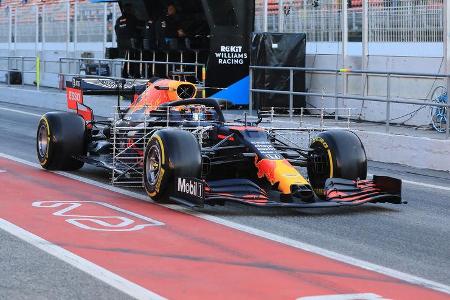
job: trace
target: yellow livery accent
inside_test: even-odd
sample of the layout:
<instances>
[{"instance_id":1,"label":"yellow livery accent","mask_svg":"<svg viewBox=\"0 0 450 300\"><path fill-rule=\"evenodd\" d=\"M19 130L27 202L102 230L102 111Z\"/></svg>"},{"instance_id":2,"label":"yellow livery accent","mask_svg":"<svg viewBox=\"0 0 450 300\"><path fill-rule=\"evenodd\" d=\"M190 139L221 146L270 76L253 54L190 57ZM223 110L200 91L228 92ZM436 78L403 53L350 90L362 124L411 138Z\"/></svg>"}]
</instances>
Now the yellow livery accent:
<instances>
[{"instance_id":1,"label":"yellow livery accent","mask_svg":"<svg viewBox=\"0 0 450 300\"><path fill-rule=\"evenodd\" d=\"M278 189L281 193L286 194L291 194L291 185L309 185L309 183L290 163L286 160L277 160L263 159L255 163L258 170L258 177L261 178L265 177L272 185L278 184Z\"/></svg>"},{"instance_id":2,"label":"yellow livery accent","mask_svg":"<svg viewBox=\"0 0 450 300\"><path fill-rule=\"evenodd\" d=\"M50 129L48 121L46 117L44 116L40 119L43 120L45 122L47 129L47 147L45 155L44 161L43 161L39 163L43 166L47 163L48 159L48 157L50 149L50 142L51 138L50 133Z\"/></svg>"}]
</instances>

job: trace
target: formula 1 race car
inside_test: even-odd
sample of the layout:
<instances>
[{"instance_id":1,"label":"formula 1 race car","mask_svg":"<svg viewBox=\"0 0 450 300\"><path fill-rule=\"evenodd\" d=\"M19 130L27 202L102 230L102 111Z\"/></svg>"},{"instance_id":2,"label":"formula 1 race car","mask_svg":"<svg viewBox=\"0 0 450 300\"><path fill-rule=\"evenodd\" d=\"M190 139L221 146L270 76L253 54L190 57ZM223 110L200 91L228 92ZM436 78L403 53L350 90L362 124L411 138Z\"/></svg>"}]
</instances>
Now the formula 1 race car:
<instances>
[{"instance_id":1,"label":"formula 1 race car","mask_svg":"<svg viewBox=\"0 0 450 300\"><path fill-rule=\"evenodd\" d=\"M376 176L367 181L367 160L364 147L355 133L343 130L321 131L307 146L302 148L284 139L279 131L288 129L265 128L260 125L262 117L255 121L241 120L227 123L217 99L196 98L197 90L195 85L187 82L164 79L138 80L126 80L87 78L74 78L67 88L67 101L70 112L48 112L41 118L37 132L37 156L42 167L49 170L77 170L86 163L111 170L114 185L136 183L144 187L148 195L155 201L164 202L170 200L194 207L237 202L254 206L311 208L316 207L351 206L369 202L374 203L386 202L396 204L403 203L401 199L401 180L384 176ZM92 109L84 104L84 95L118 95L118 107L114 119L95 120ZM132 103L123 110L120 106L122 96L133 97ZM304 131L299 129L294 132L297 136L305 135ZM300 168L306 169L307 177L301 175Z\"/></svg>"}]
</instances>

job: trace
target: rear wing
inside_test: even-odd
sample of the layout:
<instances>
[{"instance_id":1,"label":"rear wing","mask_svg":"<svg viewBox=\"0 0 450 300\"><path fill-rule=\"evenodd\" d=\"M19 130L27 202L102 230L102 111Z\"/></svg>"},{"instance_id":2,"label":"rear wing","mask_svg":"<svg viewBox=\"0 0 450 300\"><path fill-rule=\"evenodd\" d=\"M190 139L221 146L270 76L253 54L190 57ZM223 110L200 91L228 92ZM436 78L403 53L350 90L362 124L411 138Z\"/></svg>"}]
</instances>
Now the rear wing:
<instances>
[{"instance_id":1,"label":"rear wing","mask_svg":"<svg viewBox=\"0 0 450 300\"><path fill-rule=\"evenodd\" d=\"M93 121L94 117L92 109L84 104L84 95L106 95L129 96L134 96L143 92L145 89L149 80L136 79L128 80L124 79L104 78L75 77L70 81L66 82L66 89L67 105L68 109L74 111L84 119L88 123Z\"/></svg>"},{"instance_id":2,"label":"rear wing","mask_svg":"<svg viewBox=\"0 0 450 300\"><path fill-rule=\"evenodd\" d=\"M146 87L149 80L145 79L123 79L107 78L75 77L70 81L66 81L66 87L81 90L84 95L117 95L130 96L135 94L139 94L144 91Z\"/></svg>"}]
</instances>

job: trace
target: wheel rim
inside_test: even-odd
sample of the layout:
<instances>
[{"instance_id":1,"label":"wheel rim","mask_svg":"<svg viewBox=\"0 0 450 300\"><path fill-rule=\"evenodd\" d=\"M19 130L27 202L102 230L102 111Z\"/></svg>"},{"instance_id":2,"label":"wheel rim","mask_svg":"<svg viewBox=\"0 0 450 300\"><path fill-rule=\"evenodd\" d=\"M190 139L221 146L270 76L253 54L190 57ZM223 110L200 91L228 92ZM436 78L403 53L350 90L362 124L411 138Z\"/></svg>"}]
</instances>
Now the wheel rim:
<instances>
[{"instance_id":1,"label":"wheel rim","mask_svg":"<svg viewBox=\"0 0 450 300\"><path fill-rule=\"evenodd\" d=\"M38 151L40 156L42 157L46 157L48 149L48 147L49 137L47 128L45 124L43 124L39 127L38 138Z\"/></svg>"},{"instance_id":2,"label":"wheel rim","mask_svg":"<svg viewBox=\"0 0 450 300\"><path fill-rule=\"evenodd\" d=\"M160 175L161 163L161 157L159 149L156 145L153 145L149 150L147 156L145 168L146 168L146 178L147 182L151 185L155 185L157 182Z\"/></svg>"},{"instance_id":3,"label":"wheel rim","mask_svg":"<svg viewBox=\"0 0 450 300\"><path fill-rule=\"evenodd\" d=\"M314 188L323 188L325 181L329 178L330 174L330 163L328 155L326 151L323 147L316 145L311 146L315 151L311 155L310 159L311 159L309 170L312 174L309 174L310 179L310 183L312 184Z\"/></svg>"},{"instance_id":4,"label":"wheel rim","mask_svg":"<svg viewBox=\"0 0 450 300\"><path fill-rule=\"evenodd\" d=\"M434 129L439 132L445 132L447 124L446 115L446 109L444 108L435 108L433 111L432 120L432 124Z\"/></svg>"},{"instance_id":5,"label":"wheel rim","mask_svg":"<svg viewBox=\"0 0 450 300\"><path fill-rule=\"evenodd\" d=\"M437 131L441 133L445 132L448 125L447 114L447 107L431 107L431 121L433 128ZM434 90L432 94L431 99L434 103L441 103L443 104L448 102L448 96L446 88L442 86L437 86Z\"/></svg>"}]
</instances>

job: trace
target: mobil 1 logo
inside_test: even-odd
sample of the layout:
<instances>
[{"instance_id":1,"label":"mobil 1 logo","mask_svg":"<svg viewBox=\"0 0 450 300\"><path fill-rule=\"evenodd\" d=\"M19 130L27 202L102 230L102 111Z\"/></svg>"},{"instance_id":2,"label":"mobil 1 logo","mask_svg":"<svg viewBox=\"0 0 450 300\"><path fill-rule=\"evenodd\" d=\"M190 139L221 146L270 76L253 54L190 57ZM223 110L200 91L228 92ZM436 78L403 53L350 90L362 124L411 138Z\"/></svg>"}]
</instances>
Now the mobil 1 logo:
<instances>
[{"instance_id":1,"label":"mobil 1 logo","mask_svg":"<svg viewBox=\"0 0 450 300\"><path fill-rule=\"evenodd\" d=\"M205 190L205 183L200 180L192 178L188 178L178 177L175 182L175 196L193 203L198 204L203 204L205 196L204 194Z\"/></svg>"}]
</instances>

